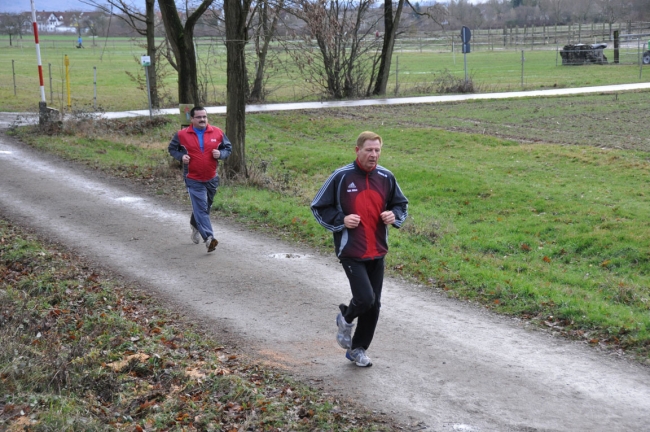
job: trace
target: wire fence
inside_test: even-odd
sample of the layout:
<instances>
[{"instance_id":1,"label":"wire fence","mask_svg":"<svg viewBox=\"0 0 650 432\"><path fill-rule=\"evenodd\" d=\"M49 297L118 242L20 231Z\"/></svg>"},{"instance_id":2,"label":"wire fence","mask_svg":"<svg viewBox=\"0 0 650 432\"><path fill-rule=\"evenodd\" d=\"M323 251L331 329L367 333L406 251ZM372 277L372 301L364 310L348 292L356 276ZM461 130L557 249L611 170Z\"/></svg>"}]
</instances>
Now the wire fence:
<instances>
[{"instance_id":1,"label":"wire fence","mask_svg":"<svg viewBox=\"0 0 650 432\"><path fill-rule=\"evenodd\" d=\"M643 53L649 49L650 23L612 25L612 32L619 31L618 67L563 67L559 53L565 44L609 41L610 29L605 25L541 27L475 30L472 34L472 52L467 55L469 72L477 91L507 91L533 88L615 84L649 80L647 71L644 76L642 61ZM76 38L52 37L41 36L46 99L49 105L64 110L86 109L101 110L147 109L148 105L146 92L142 84L143 71L138 58L146 52L144 38L130 38L87 39L84 48L76 48ZM397 38L387 93L394 95L432 94L437 92L436 82L444 74L456 77L464 76L464 59L460 49L460 32L406 33ZM0 38L0 111L19 110L25 99L36 101L40 99L33 41L25 38L13 40L11 48L7 38ZM224 105L226 96L226 51L224 38L215 36L195 38L201 93L206 105ZM274 57L281 60L267 65L267 102L279 102L320 99L322 95L282 58L284 49L292 41L287 39L273 45ZM162 106L176 106L178 102L175 96L177 85L176 73L172 71L162 84L167 87ZM254 47L249 43L249 74L256 69ZM608 48L604 51L611 66L614 59L613 44L608 42ZM71 59L67 76L64 64L66 54Z\"/></svg>"},{"instance_id":2,"label":"wire fence","mask_svg":"<svg viewBox=\"0 0 650 432\"><path fill-rule=\"evenodd\" d=\"M556 49L555 47L567 44L614 43L614 32L618 32L621 44L630 47L635 44L637 39L650 38L650 22L630 23L615 23L610 27L608 23L590 24L580 24L561 26L531 26L478 29L472 30L471 45L472 49L479 51L512 50L516 51L525 50ZM409 50L442 52L459 51L462 44L460 31L454 30L422 33L407 32L396 40L396 50Z\"/></svg>"}]
</instances>

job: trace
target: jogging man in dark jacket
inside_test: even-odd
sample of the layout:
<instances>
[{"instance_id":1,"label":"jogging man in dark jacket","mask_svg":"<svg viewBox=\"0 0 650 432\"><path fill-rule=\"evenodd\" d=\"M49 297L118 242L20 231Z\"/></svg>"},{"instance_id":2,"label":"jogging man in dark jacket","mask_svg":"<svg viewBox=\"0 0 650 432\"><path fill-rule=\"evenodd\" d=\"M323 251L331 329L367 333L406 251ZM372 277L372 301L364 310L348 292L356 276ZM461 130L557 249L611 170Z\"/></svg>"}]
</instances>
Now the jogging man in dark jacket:
<instances>
[{"instance_id":1,"label":"jogging man in dark jacket","mask_svg":"<svg viewBox=\"0 0 650 432\"><path fill-rule=\"evenodd\" d=\"M224 160L231 154L232 148L231 143L221 129L208 124L207 112L204 107L196 106L190 110L191 125L175 134L168 147L169 154L183 164L183 177L189 194L193 212L191 216L190 223L192 232L191 237L193 243L198 244L201 237L206 247L208 252L214 252L218 242L214 236L209 214L219 183L219 178L217 174L218 160Z\"/></svg>"},{"instance_id":2,"label":"jogging man in dark jacket","mask_svg":"<svg viewBox=\"0 0 650 432\"><path fill-rule=\"evenodd\" d=\"M400 227L407 217L408 200L403 194L392 173L378 164L382 146L382 138L374 132L365 131L359 135L355 148L357 159L352 163L336 170L326 181L312 202L311 209L317 221L324 227L333 233L336 253L345 271L350 283L352 298L348 305L340 304L340 313L336 316L338 345L347 350L346 357L361 367L371 367L372 363L366 352L373 338L379 314L384 271L384 257L388 250L388 226ZM357 327L353 338L351 334L357 318Z\"/></svg>"}]
</instances>

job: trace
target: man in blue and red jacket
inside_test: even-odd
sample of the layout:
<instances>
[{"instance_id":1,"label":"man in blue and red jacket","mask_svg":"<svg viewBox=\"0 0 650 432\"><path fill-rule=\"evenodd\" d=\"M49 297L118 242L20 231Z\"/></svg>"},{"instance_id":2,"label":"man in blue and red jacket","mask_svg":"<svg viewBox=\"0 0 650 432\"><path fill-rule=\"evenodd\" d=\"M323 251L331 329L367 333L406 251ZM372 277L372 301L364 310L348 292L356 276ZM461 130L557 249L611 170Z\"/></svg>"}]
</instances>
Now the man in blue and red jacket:
<instances>
[{"instance_id":1,"label":"man in blue and red jacket","mask_svg":"<svg viewBox=\"0 0 650 432\"><path fill-rule=\"evenodd\" d=\"M202 237L208 252L214 251L218 243L214 236L209 214L219 183L219 178L217 172L218 160L224 160L231 154L232 148L231 143L221 129L208 124L207 113L204 107L196 106L190 110L190 126L176 133L169 144L168 149L170 155L183 164L183 176L189 194L193 212L190 221L192 233L190 238L197 245Z\"/></svg>"},{"instance_id":2,"label":"man in blue and red jacket","mask_svg":"<svg viewBox=\"0 0 650 432\"><path fill-rule=\"evenodd\" d=\"M391 172L378 164L382 146L382 138L374 132L365 131L359 135L355 148L357 159L352 163L338 169L328 178L312 202L311 209L317 221L324 227L333 233L336 254L342 264L350 283L352 298L348 305L342 304L336 319L338 344L346 350L346 357L358 366L367 367L373 365L366 352L373 338L379 314L384 271L384 257L388 250L388 226L400 227L407 217L408 202ZM351 335L355 319L357 319L357 330Z\"/></svg>"}]
</instances>

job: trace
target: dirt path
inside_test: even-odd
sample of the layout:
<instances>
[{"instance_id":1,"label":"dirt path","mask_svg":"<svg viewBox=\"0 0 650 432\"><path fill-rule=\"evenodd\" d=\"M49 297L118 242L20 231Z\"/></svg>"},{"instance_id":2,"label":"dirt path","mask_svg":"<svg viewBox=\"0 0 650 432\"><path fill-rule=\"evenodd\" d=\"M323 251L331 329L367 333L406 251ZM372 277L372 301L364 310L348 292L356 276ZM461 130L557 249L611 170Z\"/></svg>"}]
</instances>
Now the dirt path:
<instances>
[{"instance_id":1,"label":"dirt path","mask_svg":"<svg viewBox=\"0 0 650 432\"><path fill-rule=\"evenodd\" d=\"M336 305L350 296L345 276L333 257L328 258L218 221L215 226L220 243L215 253L208 255L203 246L190 243L187 210L144 196L133 185L35 152L0 134L0 214L18 224L31 228L125 277L150 288L153 295L162 296L178 308L254 356L288 370L300 379L313 380L330 392L362 401L367 407L391 414L398 420L440 431L646 431L650 422L650 370L579 344L527 329L523 324L399 281L387 280L377 336L369 352L376 366L369 369L358 368L348 362L334 341Z\"/></svg>"}]
</instances>

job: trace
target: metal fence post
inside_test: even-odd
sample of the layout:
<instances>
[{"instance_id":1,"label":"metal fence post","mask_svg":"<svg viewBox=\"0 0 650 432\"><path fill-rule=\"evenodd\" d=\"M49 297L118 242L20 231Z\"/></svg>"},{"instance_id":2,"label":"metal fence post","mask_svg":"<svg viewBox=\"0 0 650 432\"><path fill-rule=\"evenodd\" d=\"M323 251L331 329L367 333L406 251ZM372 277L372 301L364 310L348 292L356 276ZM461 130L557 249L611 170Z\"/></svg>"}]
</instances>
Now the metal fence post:
<instances>
[{"instance_id":1,"label":"metal fence post","mask_svg":"<svg viewBox=\"0 0 650 432\"><path fill-rule=\"evenodd\" d=\"M94 86L94 109L97 110L97 70L96 66L93 66L94 78L93 84Z\"/></svg>"},{"instance_id":2,"label":"metal fence post","mask_svg":"<svg viewBox=\"0 0 650 432\"><path fill-rule=\"evenodd\" d=\"M50 95L51 103L53 106L53 95L52 80L51 63L48 63L49 75L50 91Z\"/></svg>"},{"instance_id":3,"label":"metal fence post","mask_svg":"<svg viewBox=\"0 0 650 432\"><path fill-rule=\"evenodd\" d=\"M18 95L17 94L16 83L15 70L14 65L14 61L12 58L12 70L13 80L14 92L14 96Z\"/></svg>"},{"instance_id":4,"label":"metal fence post","mask_svg":"<svg viewBox=\"0 0 650 432\"><path fill-rule=\"evenodd\" d=\"M522 89L524 86L524 60L525 62L524 54L524 50L522 50L521 53L521 83Z\"/></svg>"},{"instance_id":5,"label":"metal fence post","mask_svg":"<svg viewBox=\"0 0 650 432\"><path fill-rule=\"evenodd\" d=\"M399 85L398 81L399 63L399 56L396 56L396 75L395 73L396 78L395 95L399 94L398 93L398 89Z\"/></svg>"},{"instance_id":6,"label":"metal fence post","mask_svg":"<svg viewBox=\"0 0 650 432\"><path fill-rule=\"evenodd\" d=\"M642 59L641 43L641 39L639 36L638 41L638 53L639 69L639 79L643 78L642 77L643 62Z\"/></svg>"},{"instance_id":7,"label":"metal fence post","mask_svg":"<svg viewBox=\"0 0 650 432\"><path fill-rule=\"evenodd\" d=\"M456 64L455 47L454 42L454 38L452 34L452 47L453 61L454 65Z\"/></svg>"},{"instance_id":8,"label":"metal fence post","mask_svg":"<svg viewBox=\"0 0 650 432\"><path fill-rule=\"evenodd\" d=\"M69 58L66 54L64 57L65 75L66 84L67 96L67 106L70 110L71 106L71 97L70 82L69 67L70 61L69 63Z\"/></svg>"},{"instance_id":9,"label":"metal fence post","mask_svg":"<svg viewBox=\"0 0 650 432\"><path fill-rule=\"evenodd\" d=\"M147 89L148 101L149 109L150 119L152 119L152 110L151 97L149 79L149 74L148 69L149 71L149 66L145 66L144 69L145 69L146 81ZM206 97L207 99L207 94Z\"/></svg>"}]
</instances>

